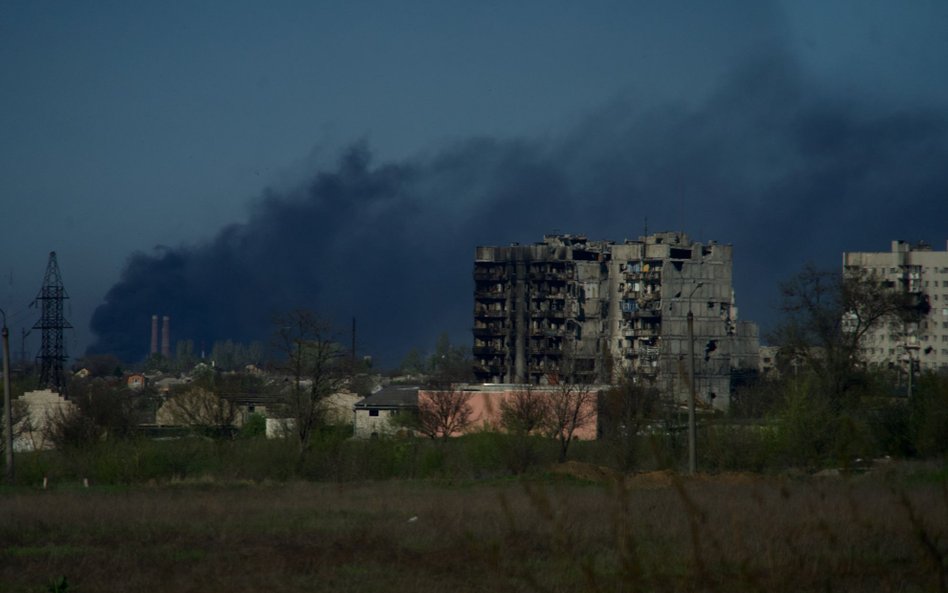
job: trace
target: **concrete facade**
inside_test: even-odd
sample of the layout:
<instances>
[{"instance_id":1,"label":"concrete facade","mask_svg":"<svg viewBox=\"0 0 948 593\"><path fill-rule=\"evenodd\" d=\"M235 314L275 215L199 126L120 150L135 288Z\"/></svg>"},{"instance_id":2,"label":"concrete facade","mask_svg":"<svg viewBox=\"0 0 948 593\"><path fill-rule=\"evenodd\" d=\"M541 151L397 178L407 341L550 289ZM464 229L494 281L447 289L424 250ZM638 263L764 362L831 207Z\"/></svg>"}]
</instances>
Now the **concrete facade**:
<instances>
[{"instance_id":1,"label":"concrete facade","mask_svg":"<svg viewBox=\"0 0 948 593\"><path fill-rule=\"evenodd\" d=\"M466 396L468 404L471 408L470 424L464 432L455 432L450 436L460 436L465 433L487 430L487 431L502 430L502 405L504 401L509 401L522 391L529 390L538 397L554 400L563 396L557 386L541 387L522 385L486 384L482 385L461 385L455 388ZM598 431L598 402L601 394L608 386L587 385L582 387L588 395L582 407L580 415L584 420L576 425L573 437L578 440L596 440ZM418 395L419 404L430 398L437 391L431 390L419 390Z\"/></svg>"},{"instance_id":2,"label":"concrete facade","mask_svg":"<svg viewBox=\"0 0 948 593\"><path fill-rule=\"evenodd\" d=\"M30 451L51 449L55 446L48 437L49 424L60 418L68 417L78 412L75 405L56 392L47 389L28 392L24 393L18 400L25 403L27 408L26 416L15 429L14 451Z\"/></svg>"},{"instance_id":3,"label":"concrete facade","mask_svg":"<svg viewBox=\"0 0 948 593\"><path fill-rule=\"evenodd\" d=\"M417 410L419 388L415 386L388 386L354 404L353 408L354 420L354 437L359 438L371 438L397 434L402 428L393 421L401 414Z\"/></svg>"},{"instance_id":4,"label":"concrete facade","mask_svg":"<svg viewBox=\"0 0 948 593\"><path fill-rule=\"evenodd\" d=\"M895 289L908 293L928 302L931 308L927 316L918 323L904 324L898 322L886 324L867 336L864 346L864 355L871 364L881 366L906 366L910 356L920 370L931 370L948 367L948 251L936 251L926 244L912 245L903 241L892 241L890 252L844 252L843 257L844 273L862 273L878 279Z\"/></svg>"},{"instance_id":5,"label":"concrete facade","mask_svg":"<svg viewBox=\"0 0 948 593\"><path fill-rule=\"evenodd\" d=\"M474 355L476 376L482 382L544 384L554 382L610 383L630 375L634 381L656 386L680 402L688 394L688 349L687 314L691 309L694 319L696 393L703 404L723 409L729 404L731 370L757 367L758 334L755 324L738 322L732 282L732 246L692 242L684 233L664 232L621 243L589 240L583 236L553 235L536 244L477 248L475 258Z\"/></svg>"}]
</instances>

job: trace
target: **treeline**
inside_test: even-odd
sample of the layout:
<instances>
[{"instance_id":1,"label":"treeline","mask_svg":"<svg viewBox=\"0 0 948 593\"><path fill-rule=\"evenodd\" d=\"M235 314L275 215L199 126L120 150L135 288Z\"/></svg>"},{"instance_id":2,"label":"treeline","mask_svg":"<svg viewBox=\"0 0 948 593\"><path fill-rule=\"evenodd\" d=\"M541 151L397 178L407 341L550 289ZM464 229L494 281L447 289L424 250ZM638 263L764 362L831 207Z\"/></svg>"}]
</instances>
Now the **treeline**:
<instances>
[{"instance_id":1,"label":"treeline","mask_svg":"<svg viewBox=\"0 0 948 593\"><path fill-rule=\"evenodd\" d=\"M254 341L247 343L225 340L215 341L207 351L196 345L193 340L179 340L176 344L175 350L170 359L158 354L154 354L148 357L144 364L144 370L149 371L172 372L187 372L200 362L224 370L232 371L242 369L248 365L262 366L269 358L268 348L262 342Z\"/></svg>"},{"instance_id":2,"label":"treeline","mask_svg":"<svg viewBox=\"0 0 948 593\"><path fill-rule=\"evenodd\" d=\"M84 477L103 484L196 479L235 480L326 480L337 481L422 478L475 479L542 473L561 460L561 443L547 435L510 429L480 430L450 440L408 436L364 440L352 439L352 426L320 423L308 436L306 455L300 455L298 438L291 434L282 439L266 439L261 419L233 432L183 431L171 440L151 440L129 421L128 398L91 390L75 401L87 411L66 427L56 450L17 454L19 484L40 484L44 478L61 481L81 481ZM948 449L948 376L923 372L911 400L889 396L884 376L866 376L876 380L855 405L837 407L818 395L814 376L802 375L761 383L739 396L733 415L701 416L697 433L698 469L705 472L746 471L773 473L794 469L810 472L828 468L859 472L881 458L906 459L942 458ZM568 459L594 464L621 474L665 469L679 471L687 467L686 414L680 408L666 406L655 392L621 385L605 395L600 402L600 439L572 442ZM744 397L753 397L753 390L772 399L770 408L749 417L738 413Z\"/></svg>"}]
</instances>

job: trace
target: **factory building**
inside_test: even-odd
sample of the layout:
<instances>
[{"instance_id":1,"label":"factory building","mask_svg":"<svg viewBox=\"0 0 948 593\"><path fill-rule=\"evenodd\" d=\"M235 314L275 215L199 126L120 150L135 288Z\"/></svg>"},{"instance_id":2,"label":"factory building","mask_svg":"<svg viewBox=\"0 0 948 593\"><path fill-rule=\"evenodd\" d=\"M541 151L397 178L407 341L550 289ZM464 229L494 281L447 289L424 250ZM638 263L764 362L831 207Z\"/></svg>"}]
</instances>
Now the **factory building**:
<instances>
[{"instance_id":1,"label":"factory building","mask_svg":"<svg viewBox=\"0 0 948 593\"><path fill-rule=\"evenodd\" d=\"M870 364L886 367L891 365L903 366L911 356L916 368L923 370L932 370L948 366L948 251L935 251L926 242L912 245L904 241L892 241L890 252L844 252L843 257L844 274L858 273L870 275L897 290L903 291L919 302L927 302L930 308L922 320L909 322L892 321L881 325L869 334L863 344L863 353Z\"/></svg>"},{"instance_id":2,"label":"factory building","mask_svg":"<svg viewBox=\"0 0 948 593\"><path fill-rule=\"evenodd\" d=\"M664 232L621 243L588 240L585 236L548 235L538 244L477 248L475 257L474 354L476 375L481 382L546 384L558 382L609 383L628 377L639 383L657 386L667 395L684 402L689 390L688 311L693 313L695 388L700 404L721 409L728 407L733 371L758 367L758 338L756 325L738 321L732 286L732 246L692 242L684 233Z\"/></svg>"}]
</instances>

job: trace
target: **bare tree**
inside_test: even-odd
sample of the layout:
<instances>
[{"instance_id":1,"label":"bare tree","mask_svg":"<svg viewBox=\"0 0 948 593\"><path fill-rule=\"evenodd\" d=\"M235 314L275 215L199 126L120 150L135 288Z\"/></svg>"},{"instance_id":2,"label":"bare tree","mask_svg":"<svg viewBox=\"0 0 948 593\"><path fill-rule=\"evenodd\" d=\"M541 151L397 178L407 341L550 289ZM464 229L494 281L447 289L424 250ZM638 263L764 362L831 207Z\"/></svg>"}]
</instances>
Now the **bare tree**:
<instances>
[{"instance_id":1,"label":"bare tree","mask_svg":"<svg viewBox=\"0 0 948 593\"><path fill-rule=\"evenodd\" d=\"M500 424L508 432L510 437L506 442L506 460L513 473L521 473L537 462L536 444L533 435L541 433L549 426L551 414L550 403L550 394L528 384L520 386L500 403Z\"/></svg>"},{"instance_id":2,"label":"bare tree","mask_svg":"<svg viewBox=\"0 0 948 593\"><path fill-rule=\"evenodd\" d=\"M420 391L418 405L417 428L421 433L433 439L440 438L445 441L454 434L462 432L472 424L473 409L470 402L471 394L453 386L441 386L429 391Z\"/></svg>"},{"instance_id":3,"label":"bare tree","mask_svg":"<svg viewBox=\"0 0 948 593\"><path fill-rule=\"evenodd\" d=\"M624 469L629 470L634 468L638 460L638 454L640 434L649 422L660 418L662 411L660 394L656 388L636 384L627 376L619 383L603 393L601 399L597 402L602 432L601 436L613 445L612 449Z\"/></svg>"},{"instance_id":4,"label":"bare tree","mask_svg":"<svg viewBox=\"0 0 948 593\"><path fill-rule=\"evenodd\" d=\"M161 413L169 423L174 424L191 426L214 431L219 434L230 434L239 416L239 410L234 404L201 387L191 387L169 398L162 408Z\"/></svg>"},{"instance_id":5,"label":"bare tree","mask_svg":"<svg viewBox=\"0 0 948 593\"><path fill-rule=\"evenodd\" d=\"M539 392L533 385L523 385L500 404L501 423L506 430L515 434L528 435L540 430L549 425L551 412L551 401L548 393Z\"/></svg>"},{"instance_id":6,"label":"bare tree","mask_svg":"<svg viewBox=\"0 0 948 593\"><path fill-rule=\"evenodd\" d=\"M590 384L564 383L554 384L551 395L548 431L550 435L558 440L560 444L559 462L565 462L571 442L577 430L586 426L596 418L596 404L597 394Z\"/></svg>"},{"instance_id":7,"label":"bare tree","mask_svg":"<svg viewBox=\"0 0 948 593\"><path fill-rule=\"evenodd\" d=\"M930 308L927 302L862 272L848 270L845 274L818 270L812 266L808 266L782 287L785 320L774 333L773 339L781 348L781 358L800 361L821 380L826 394L839 404L863 366L863 355L866 338L873 332L888 323L902 325L924 318Z\"/></svg>"},{"instance_id":8,"label":"bare tree","mask_svg":"<svg viewBox=\"0 0 948 593\"><path fill-rule=\"evenodd\" d=\"M60 407L46 419L44 432L46 440L58 447L83 447L97 442L130 438L135 435L139 421L138 412L144 401L143 397L132 393L122 385L96 378L92 379L71 381L69 390L72 407Z\"/></svg>"},{"instance_id":9,"label":"bare tree","mask_svg":"<svg viewBox=\"0 0 948 593\"><path fill-rule=\"evenodd\" d=\"M326 421L326 399L345 386L348 378L345 352L337 342L333 340L332 329L328 322L308 310L298 309L277 318L273 342L281 358L280 367L288 376L290 381L284 402L290 416L294 420L301 456L308 450L312 433Z\"/></svg>"},{"instance_id":10,"label":"bare tree","mask_svg":"<svg viewBox=\"0 0 948 593\"><path fill-rule=\"evenodd\" d=\"M577 430L585 427L596 420L596 407L597 393L587 380L591 376L584 365L589 360L578 357L573 343L567 343L564 347L558 372L549 375L548 380L551 387L549 421L547 430L549 434L560 442L560 463L564 462L569 451L569 447Z\"/></svg>"}]
</instances>

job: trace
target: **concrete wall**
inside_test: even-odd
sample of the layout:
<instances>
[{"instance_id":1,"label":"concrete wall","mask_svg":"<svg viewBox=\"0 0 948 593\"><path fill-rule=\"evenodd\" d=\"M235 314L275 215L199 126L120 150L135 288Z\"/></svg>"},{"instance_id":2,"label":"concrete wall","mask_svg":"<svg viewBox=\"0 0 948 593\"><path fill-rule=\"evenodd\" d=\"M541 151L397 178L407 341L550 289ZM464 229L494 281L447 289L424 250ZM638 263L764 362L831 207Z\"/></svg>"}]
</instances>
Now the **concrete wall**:
<instances>
[{"instance_id":1,"label":"concrete wall","mask_svg":"<svg viewBox=\"0 0 948 593\"><path fill-rule=\"evenodd\" d=\"M483 430L502 430L501 416L502 402L513 398L518 391L529 389L534 393L550 399L561 397L563 392L556 387L545 387L505 385L485 386L460 387L458 392L463 394L472 409L471 424L465 431L453 433L452 436L460 436L461 434ZM597 438L597 405L601 386L574 386L574 389L585 389L591 394L583 410L588 420L577 427L573 437L582 440L593 440ZM435 392L428 390L420 390L418 394L419 406L425 405L424 401L429 400Z\"/></svg>"},{"instance_id":2,"label":"concrete wall","mask_svg":"<svg viewBox=\"0 0 948 593\"><path fill-rule=\"evenodd\" d=\"M52 449L54 445L46 436L51 422L60 417L67 417L78 412L75 405L54 391L48 390L39 390L25 393L17 400L25 403L27 407L27 415L15 431L14 451L30 451L46 449Z\"/></svg>"},{"instance_id":3,"label":"concrete wall","mask_svg":"<svg viewBox=\"0 0 948 593\"><path fill-rule=\"evenodd\" d=\"M395 434L404 429L394 424L393 419L399 414L399 410L393 409L374 409L376 415L372 415L373 410L365 409L356 409L354 415L354 436L357 438L370 438L380 436L390 436Z\"/></svg>"}]
</instances>

